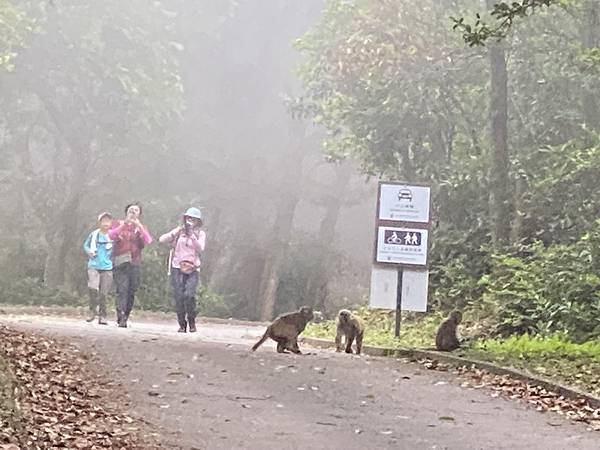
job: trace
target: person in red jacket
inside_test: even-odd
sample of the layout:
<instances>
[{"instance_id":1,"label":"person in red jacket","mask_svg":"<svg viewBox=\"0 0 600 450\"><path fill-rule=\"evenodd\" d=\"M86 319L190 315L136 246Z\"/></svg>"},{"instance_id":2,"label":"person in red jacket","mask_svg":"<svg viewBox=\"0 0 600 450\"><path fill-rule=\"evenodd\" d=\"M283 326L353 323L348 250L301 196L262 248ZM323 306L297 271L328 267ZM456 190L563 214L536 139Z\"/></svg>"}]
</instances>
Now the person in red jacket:
<instances>
[{"instance_id":1,"label":"person in red jacket","mask_svg":"<svg viewBox=\"0 0 600 450\"><path fill-rule=\"evenodd\" d=\"M141 254L144 247L152 242L152 237L140 220L142 213L142 206L136 202L128 205L125 210L126 215L125 219L116 222L109 232L109 236L113 241L113 276L116 287L116 299L117 321L119 327L126 328L128 319L133 308L135 293L139 286L140 282Z\"/></svg>"}]
</instances>

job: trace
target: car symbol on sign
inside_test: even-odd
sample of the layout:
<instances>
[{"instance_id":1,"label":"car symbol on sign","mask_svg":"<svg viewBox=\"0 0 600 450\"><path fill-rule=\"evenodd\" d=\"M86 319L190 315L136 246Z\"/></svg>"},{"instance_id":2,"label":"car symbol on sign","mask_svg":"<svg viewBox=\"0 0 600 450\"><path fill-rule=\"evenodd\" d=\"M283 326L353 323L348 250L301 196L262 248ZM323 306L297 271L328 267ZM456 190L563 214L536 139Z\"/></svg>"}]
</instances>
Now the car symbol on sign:
<instances>
[{"instance_id":1,"label":"car symbol on sign","mask_svg":"<svg viewBox=\"0 0 600 450\"><path fill-rule=\"evenodd\" d=\"M409 200L407 201L412 202L412 191L409 189L400 189L398 193L398 200L400 201L405 200Z\"/></svg>"}]
</instances>

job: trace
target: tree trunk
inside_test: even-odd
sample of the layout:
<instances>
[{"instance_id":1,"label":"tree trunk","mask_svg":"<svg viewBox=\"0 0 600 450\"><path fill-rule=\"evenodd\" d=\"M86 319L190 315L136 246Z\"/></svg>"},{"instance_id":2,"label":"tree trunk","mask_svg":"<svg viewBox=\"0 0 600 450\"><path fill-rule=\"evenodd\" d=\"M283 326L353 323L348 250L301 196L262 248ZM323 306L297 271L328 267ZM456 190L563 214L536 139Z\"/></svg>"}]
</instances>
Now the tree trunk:
<instances>
[{"instance_id":1,"label":"tree trunk","mask_svg":"<svg viewBox=\"0 0 600 450\"><path fill-rule=\"evenodd\" d=\"M275 222L271 234L271 241L266 244L271 246L271 252L266 259L261 282L261 305L259 317L261 321L271 320L274 314L277 290L279 283L280 273L280 269L288 253L289 244L292 232L293 222L295 210L298 202L298 193L284 192L278 202ZM290 180L294 185L291 189L296 189L299 180Z\"/></svg>"},{"instance_id":2,"label":"tree trunk","mask_svg":"<svg viewBox=\"0 0 600 450\"><path fill-rule=\"evenodd\" d=\"M290 142L291 152L286 154L287 168L282 175L281 184L290 188L281 190L281 195L277 203L276 216L272 231L269 235L267 245L271 250L266 258L261 280L259 318L263 321L272 320L275 311L277 290L279 285L281 267L288 253L290 239L292 234L293 222L295 210L299 200L299 194L302 178L302 166L306 153L302 148L305 141L306 125L299 122L292 124L292 130Z\"/></svg>"},{"instance_id":3,"label":"tree trunk","mask_svg":"<svg viewBox=\"0 0 600 450\"><path fill-rule=\"evenodd\" d=\"M597 0L586 0L583 5L582 12L582 29L581 36L582 44L585 49L591 49L600 46L600 6ZM600 113L596 97L596 92L591 92L585 89L582 101L583 115L585 124L592 130L597 131L600 127Z\"/></svg>"},{"instance_id":4,"label":"tree trunk","mask_svg":"<svg viewBox=\"0 0 600 450\"><path fill-rule=\"evenodd\" d=\"M491 141L492 145L490 159L490 215L493 223L492 234L494 242L497 246L502 246L508 243L510 235L510 219L511 221L509 194L509 152L507 140L508 104L508 97L507 88L508 80L506 59L503 43L491 41L488 45L488 52L490 67L490 109ZM488 9L492 9L496 0L487 0Z\"/></svg>"},{"instance_id":5,"label":"tree trunk","mask_svg":"<svg viewBox=\"0 0 600 450\"><path fill-rule=\"evenodd\" d=\"M328 191L327 200L325 207L325 214L320 224L319 233L318 237L320 246L323 252L319 260L314 262L313 275L308 284L307 294L308 298L312 300L314 307L319 310L325 309L325 305L328 294L328 285L331 274L331 268L334 263L331 257L333 247L335 240L335 231L339 216L344 200L346 190L350 181L353 169L351 165L347 163L342 163L335 167L336 176L335 183Z\"/></svg>"}]
</instances>

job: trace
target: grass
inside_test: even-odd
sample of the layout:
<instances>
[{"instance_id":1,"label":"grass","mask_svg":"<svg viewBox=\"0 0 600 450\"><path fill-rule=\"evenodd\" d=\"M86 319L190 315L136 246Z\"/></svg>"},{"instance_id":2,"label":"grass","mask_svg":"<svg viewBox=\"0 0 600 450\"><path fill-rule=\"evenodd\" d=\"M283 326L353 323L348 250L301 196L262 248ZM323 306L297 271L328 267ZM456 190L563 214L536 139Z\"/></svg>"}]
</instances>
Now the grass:
<instances>
[{"instance_id":1,"label":"grass","mask_svg":"<svg viewBox=\"0 0 600 450\"><path fill-rule=\"evenodd\" d=\"M366 308L359 308L355 313L362 319L365 326L364 344L369 345L387 347L407 347L430 348L434 347L436 329L442 319L441 315L432 314L417 320L408 320L402 317L400 337L396 338L393 331L395 322L395 315L381 311L373 311ZM317 324L309 323L304 333L308 336L334 340L336 332L336 327L334 319Z\"/></svg>"},{"instance_id":2,"label":"grass","mask_svg":"<svg viewBox=\"0 0 600 450\"><path fill-rule=\"evenodd\" d=\"M600 397L600 341L592 341L580 344L569 342L564 336L534 337L527 335L509 337L505 340L488 339L476 342L466 351L466 356L495 363L501 365L524 369L530 372L580 389Z\"/></svg>"},{"instance_id":3,"label":"grass","mask_svg":"<svg viewBox=\"0 0 600 450\"><path fill-rule=\"evenodd\" d=\"M600 341L592 341L580 344L571 342L564 336L532 337L528 335L510 337L504 340L490 339L472 340L470 345L462 350L461 354L468 358L491 362L501 366L514 367L579 389L600 397ZM444 318L440 314L431 314L417 319L403 320L400 338L395 338L393 332L394 316L380 311L372 311L362 308L355 312L363 319L366 327L364 344L394 348L402 347L419 348L434 348L436 329ZM335 336L335 321L327 321L319 324L309 324L304 334L309 336L333 340ZM461 330L465 336L471 335L475 326L470 324L467 320Z\"/></svg>"}]
</instances>

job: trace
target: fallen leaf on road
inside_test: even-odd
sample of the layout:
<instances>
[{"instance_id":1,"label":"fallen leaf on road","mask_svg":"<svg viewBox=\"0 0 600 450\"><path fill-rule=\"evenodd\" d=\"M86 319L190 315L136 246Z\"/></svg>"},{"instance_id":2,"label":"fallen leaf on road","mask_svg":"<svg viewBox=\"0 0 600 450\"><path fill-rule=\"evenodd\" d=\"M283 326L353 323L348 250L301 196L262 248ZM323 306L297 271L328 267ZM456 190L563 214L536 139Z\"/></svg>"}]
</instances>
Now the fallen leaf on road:
<instances>
[{"instance_id":1,"label":"fallen leaf on road","mask_svg":"<svg viewBox=\"0 0 600 450\"><path fill-rule=\"evenodd\" d=\"M455 418L451 416L440 416L438 419L442 421L455 421Z\"/></svg>"}]
</instances>

